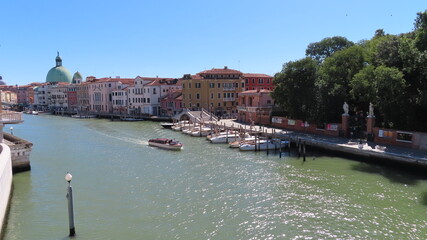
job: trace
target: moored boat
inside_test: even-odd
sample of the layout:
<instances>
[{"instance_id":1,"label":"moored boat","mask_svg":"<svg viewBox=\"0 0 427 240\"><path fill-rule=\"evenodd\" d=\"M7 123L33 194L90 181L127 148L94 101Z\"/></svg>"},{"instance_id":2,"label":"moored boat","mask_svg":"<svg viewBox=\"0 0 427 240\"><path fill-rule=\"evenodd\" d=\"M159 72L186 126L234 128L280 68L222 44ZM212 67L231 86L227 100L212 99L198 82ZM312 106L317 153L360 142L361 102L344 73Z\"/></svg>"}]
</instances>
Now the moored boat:
<instances>
[{"instance_id":1,"label":"moored boat","mask_svg":"<svg viewBox=\"0 0 427 240\"><path fill-rule=\"evenodd\" d=\"M252 142L246 143L240 145L239 149L243 151L254 151L255 149L259 151L260 150L268 150L266 149L272 150L281 148L288 146L289 142L290 141L274 139L272 140L260 139L260 140Z\"/></svg>"},{"instance_id":2,"label":"moored boat","mask_svg":"<svg viewBox=\"0 0 427 240\"><path fill-rule=\"evenodd\" d=\"M163 138L157 138L155 139L150 139L148 142L149 146L153 146L170 150L180 150L183 148L183 144L180 143L180 142L173 139Z\"/></svg>"},{"instance_id":3,"label":"moored boat","mask_svg":"<svg viewBox=\"0 0 427 240\"><path fill-rule=\"evenodd\" d=\"M169 129L173 128L171 127L174 126L174 124L172 123L166 122L164 122L160 124L163 128Z\"/></svg>"}]
</instances>

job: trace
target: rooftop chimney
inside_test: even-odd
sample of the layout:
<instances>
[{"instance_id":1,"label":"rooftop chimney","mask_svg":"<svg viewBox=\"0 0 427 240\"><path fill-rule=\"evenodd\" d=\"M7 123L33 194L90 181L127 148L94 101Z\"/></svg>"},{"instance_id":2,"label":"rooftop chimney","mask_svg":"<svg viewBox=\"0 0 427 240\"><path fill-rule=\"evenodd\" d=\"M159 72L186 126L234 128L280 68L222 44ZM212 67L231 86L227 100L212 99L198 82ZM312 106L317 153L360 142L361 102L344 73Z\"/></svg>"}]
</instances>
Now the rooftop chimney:
<instances>
[{"instance_id":1,"label":"rooftop chimney","mask_svg":"<svg viewBox=\"0 0 427 240\"><path fill-rule=\"evenodd\" d=\"M226 66L224 66L224 69L227 70L229 68Z\"/></svg>"}]
</instances>

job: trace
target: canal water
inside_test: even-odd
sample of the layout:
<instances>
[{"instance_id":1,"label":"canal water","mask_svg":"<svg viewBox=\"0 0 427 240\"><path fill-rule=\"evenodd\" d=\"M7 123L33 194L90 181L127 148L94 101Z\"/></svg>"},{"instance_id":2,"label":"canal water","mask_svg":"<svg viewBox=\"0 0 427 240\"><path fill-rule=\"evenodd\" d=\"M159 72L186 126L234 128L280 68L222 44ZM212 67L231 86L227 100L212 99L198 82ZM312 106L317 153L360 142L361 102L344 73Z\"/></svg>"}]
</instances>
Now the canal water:
<instances>
[{"instance_id":1,"label":"canal water","mask_svg":"<svg viewBox=\"0 0 427 240\"><path fill-rule=\"evenodd\" d=\"M292 239L427 239L427 177L421 175L357 161L315 154L304 162L299 158L286 156L280 159L277 154L241 152L229 148L225 145L210 144L202 138L191 137L163 128L157 122L117 122L95 119L76 119L47 115L31 116L26 114L24 123L14 126L14 134L34 143L31 159L32 171L14 175L14 190L5 239L68 239L68 217L66 195L67 184L64 177L68 170L73 174L72 182L74 198L76 239ZM176 138L184 143L184 151L176 152L149 147L146 140L158 137Z\"/></svg>"}]
</instances>

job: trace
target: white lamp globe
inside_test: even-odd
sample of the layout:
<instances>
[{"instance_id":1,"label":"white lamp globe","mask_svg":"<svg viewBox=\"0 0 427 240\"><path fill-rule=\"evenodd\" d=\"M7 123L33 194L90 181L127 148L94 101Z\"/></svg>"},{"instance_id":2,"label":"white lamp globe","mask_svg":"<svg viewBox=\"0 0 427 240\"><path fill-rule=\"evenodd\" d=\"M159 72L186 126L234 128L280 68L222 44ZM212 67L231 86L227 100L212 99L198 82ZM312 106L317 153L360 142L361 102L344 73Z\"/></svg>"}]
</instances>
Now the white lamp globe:
<instances>
[{"instance_id":1,"label":"white lamp globe","mask_svg":"<svg viewBox=\"0 0 427 240\"><path fill-rule=\"evenodd\" d=\"M70 182L72 179L72 175L69 173L68 172L65 176L65 180L68 182Z\"/></svg>"}]
</instances>

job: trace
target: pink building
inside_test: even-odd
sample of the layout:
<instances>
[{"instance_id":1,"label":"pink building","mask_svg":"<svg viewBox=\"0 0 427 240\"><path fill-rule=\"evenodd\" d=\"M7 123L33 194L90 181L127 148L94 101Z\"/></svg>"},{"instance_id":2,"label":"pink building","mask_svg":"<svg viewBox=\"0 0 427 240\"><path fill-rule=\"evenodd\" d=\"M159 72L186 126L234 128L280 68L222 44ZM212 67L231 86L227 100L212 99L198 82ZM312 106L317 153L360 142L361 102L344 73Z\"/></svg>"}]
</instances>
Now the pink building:
<instances>
[{"instance_id":1,"label":"pink building","mask_svg":"<svg viewBox=\"0 0 427 240\"><path fill-rule=\"evenodd\" d=\"M111 113L113 112L112 95L112 90L119 90L133 84L134 80L135 79L115 77L117 78L105 78L97 79L91 76L85 79L91 83L88 83L89 87L88 91L89 93L89 107L90 111L94 112Z\"/></svg>"},{"instance_id":2,"label":"pink building","mask_svg":"<svg viewBox=\"0 0 427 240\"><path fill-rule=\"evenodd\" d=\"M171 116L176 114L182 111L182 90L175 90L177 91L172 91L170 92L164 97L161 100L160 114L164 116Z\"/></svg>"},{"instance_id":3,"label":"pink building","mask_svg":"<svg viewBox=\"0 0 427 240\"><path fill-rule=\"evenodd\" d=\"M269 90L249 90L240 93L238 99L238 120L246 123L261 124L270 124L270 116L272 111L273 105L273 101L270 95L271 91Z\"/></svg>"}]
</instances>

